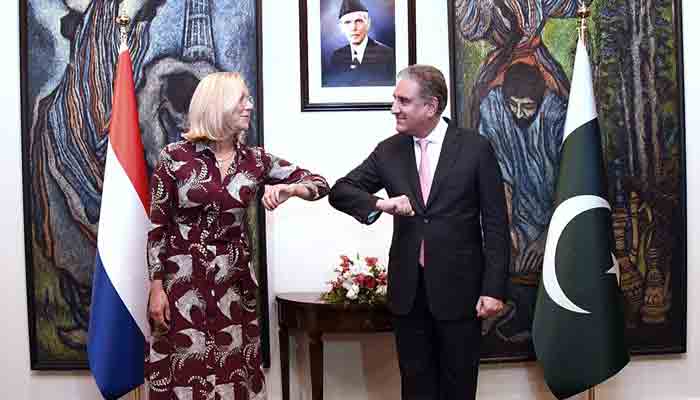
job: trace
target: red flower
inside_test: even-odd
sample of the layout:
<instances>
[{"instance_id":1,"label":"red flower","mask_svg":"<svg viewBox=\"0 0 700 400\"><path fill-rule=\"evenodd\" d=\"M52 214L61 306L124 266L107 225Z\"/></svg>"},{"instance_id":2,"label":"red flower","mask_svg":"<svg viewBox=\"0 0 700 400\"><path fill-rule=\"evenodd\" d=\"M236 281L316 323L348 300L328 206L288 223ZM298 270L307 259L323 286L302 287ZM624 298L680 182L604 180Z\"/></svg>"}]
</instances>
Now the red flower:
<instances>
[{"instance_id":1,"label":"red flower","mask_svg":"<svg viewBox=\"0 0 700 400\"><path fill-rule=\"evenodd\" d=\"M340 257L342 261L340 265L342 268L343 272L349 270L350 265L354 263L346 256L345 255L341 255Z\"/></svg>"},{"instance_id":2,"label":"red flower","mask_svg":"<svg viewBox=\"0 0 700 400\"><path fill-rule=\"evenodd\" d=\"M371 290L375 288L377 286L377 282L375 278L371 276L365 276L364 282L364 286Z\"/></svg>"},{"instance_id":3,"label":"red flower","mask_svg":"<svg viewBox=\"0 0 700 400\"><path fill-rule=\"evenodd\" d=\"M378 257L362 257L358 254L356 258L352 259L345 255L340 255L341 262L334 269L337 275L335 279L328 282L330 285L329 291L322 296L325 300L336 303L341 302L358 303L367 302L371 304L378 301L383 301L386 295L387 275L385 268L379 264ZM347 289L344 288L349 280L360 289L361 296L350 299L347 296ZM351 272L351 267L357 263L365 262L365 273Z\"/></svg>"}]
</instances>

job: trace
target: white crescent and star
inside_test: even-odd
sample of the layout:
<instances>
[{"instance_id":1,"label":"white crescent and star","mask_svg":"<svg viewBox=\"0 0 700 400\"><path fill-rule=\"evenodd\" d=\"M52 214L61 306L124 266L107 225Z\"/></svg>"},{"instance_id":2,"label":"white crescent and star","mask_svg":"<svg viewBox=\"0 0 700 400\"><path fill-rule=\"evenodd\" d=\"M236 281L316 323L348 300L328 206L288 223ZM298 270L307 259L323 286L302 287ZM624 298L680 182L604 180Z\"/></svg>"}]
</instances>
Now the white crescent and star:
<instances>
[{"instance_id":1,"label":"white crescent and star","mask_svg":"<svg viewBox=\"0 0 700 400\"><path fill-rule=\"evenodd\" d=\"M598 208L605 208L610 209L609 203L604 199L598 196L590 195L580 195L568 199L561 203L555 210L550 223L543 261L543 282L544 288L548 295L556 304L565 309L576 313L587 314L591 313L576 304L568 297L559 284L556 274L555 262L557 245L562 234L569 223L577 216L587 211ZM615 274L619 286L620 278L619 265L614 255L611 253L613 267L606 271L607 274Z\"/></svg>"},{"instance_id":2,"label":"white crescent and star","mask_svg":"<svg viewBox=\"0 0 700 400\"><path fill-rule=\"evenodd\" d=\"M565 309L575 313L590 314L590 312L577 305L568 297L559 284L556 274L555 261L557 247L560 237L568 224L577 216L587 211L598 208L611 209L610 204L604 199L598 196L590 195L581 195L570 198L563 202L555 209L550 223L543 262L543 282L544 288L549 297L558 305ZM568 109L577 112L567 112L565 124L563 141L567 140L576 129L597 118L589 58L583 41L578 41L574 70L572 77ZM615 274L619 286L620 280L619 264L611 252L612 262L612 268L608 269L604 274Z\"/></svg>"}]
</instances>

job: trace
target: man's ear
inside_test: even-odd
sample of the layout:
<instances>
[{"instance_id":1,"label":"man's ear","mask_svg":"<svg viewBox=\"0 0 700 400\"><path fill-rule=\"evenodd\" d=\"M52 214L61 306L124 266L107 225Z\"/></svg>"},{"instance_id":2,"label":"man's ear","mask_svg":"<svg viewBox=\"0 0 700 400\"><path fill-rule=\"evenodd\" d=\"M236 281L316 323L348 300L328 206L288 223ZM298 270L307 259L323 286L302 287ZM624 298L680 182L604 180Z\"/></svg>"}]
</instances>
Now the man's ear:
<instances>
[{"instance_id":1,"label":"man's ear","mask_svg":"<svg viewBox=\"0 0 700 400\"><path fill-rule=\"evenodd\" d=\"M438 115L438 100L436 97L432 96L427 103L428 103L429 106L432 114L431 116L433 117Z\"/></svg>"}]
</instances>

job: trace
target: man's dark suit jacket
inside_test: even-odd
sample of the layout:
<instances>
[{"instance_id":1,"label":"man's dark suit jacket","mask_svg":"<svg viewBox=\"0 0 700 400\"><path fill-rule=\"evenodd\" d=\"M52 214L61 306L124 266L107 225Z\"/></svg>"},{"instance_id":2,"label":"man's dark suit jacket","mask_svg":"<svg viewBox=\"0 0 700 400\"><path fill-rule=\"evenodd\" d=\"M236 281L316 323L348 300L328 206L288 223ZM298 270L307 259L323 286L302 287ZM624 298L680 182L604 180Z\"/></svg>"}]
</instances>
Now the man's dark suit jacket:
<instances>
[{"instance_id":1,"label":"man's dark suit jacket","mask_svg":"<svg viewBox=\"0 0 700 400\"><path fill-rule=\"evenodd\" d=\"M324 84L327 86L394 86L396 71L394 49L368 37L368 42L363 56L362 63L355 68L351 68L352 62L351 46L349 45L335 50L331 58L330 69L324 76Z\"/></svg>"},{"instance_id":2,"label":"man's dark suit jacket","mask_svg":"<svg viewBox=\"0 0 700 400\"><path fill-rule=\"evenodd\" d=\"M418 258L421 239L425 240L425 264L424 275L428 304L433 316L440 320L451 320L475 316L477 300L481 294L503 300L510 253L510 239L502 178L496 158L488 140L471 130L463 130L450 123L442 147L427 204L423 203L416 163L413 138L407 135L397 134L381 142L364 162L344 177L338 180L330 192L329 200L332 206L366 224L373 223L377 218L370 218L378 198L373 194L384 188L389 197L408 195L416 215L411 217L394 216L394 227L388 266L389 283L388 287L389 307L394 314L405 315L411 310L416 293L418 274Z\"/></svg>"}]
</instances>

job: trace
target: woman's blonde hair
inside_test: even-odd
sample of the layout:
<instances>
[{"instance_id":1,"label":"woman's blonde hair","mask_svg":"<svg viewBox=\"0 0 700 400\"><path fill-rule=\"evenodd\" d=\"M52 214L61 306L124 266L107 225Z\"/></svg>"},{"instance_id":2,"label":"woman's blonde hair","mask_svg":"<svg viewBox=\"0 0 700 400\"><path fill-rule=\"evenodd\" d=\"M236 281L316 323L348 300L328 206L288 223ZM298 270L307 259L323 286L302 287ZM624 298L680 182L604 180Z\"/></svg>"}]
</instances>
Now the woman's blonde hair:
<instances>
[{"instance_id":1,"label":"woman's blonde hair","mask_svg":"<svg viewBox=\"0 0 700 400\"><path fill-rule=\"evenodd\" d=\"M228 138L231 134L235 133L234 142L238 142L241 138L242 132L235 132L232 116L235 108L239 106L239 102L247 86L238 72L217 72L208 75L200 81L194 92L190 103L188 117L188 131L181 135L188 141L210 140L217 141Z\"/></svg>"}]
</instances>

